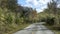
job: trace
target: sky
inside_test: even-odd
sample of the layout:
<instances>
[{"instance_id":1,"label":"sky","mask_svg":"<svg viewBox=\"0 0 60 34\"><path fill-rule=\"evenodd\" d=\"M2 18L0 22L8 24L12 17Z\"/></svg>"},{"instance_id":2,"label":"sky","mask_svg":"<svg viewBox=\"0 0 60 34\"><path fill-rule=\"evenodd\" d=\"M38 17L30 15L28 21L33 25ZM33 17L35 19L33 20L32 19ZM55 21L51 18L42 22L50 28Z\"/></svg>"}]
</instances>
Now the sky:
<instances>
[{"instance_id":1,"label":"sky","mask_svg":"<svg viewBox=\"0 0 60 34\"><path fill-rule=\"evenodd\" d=\"M51 1L49 0L18 0L18 4L26 7L32 7L34 10L36 7L37 12L42 12L46 7L47 9L47 3Z\"/></svg>"}]
</instances>

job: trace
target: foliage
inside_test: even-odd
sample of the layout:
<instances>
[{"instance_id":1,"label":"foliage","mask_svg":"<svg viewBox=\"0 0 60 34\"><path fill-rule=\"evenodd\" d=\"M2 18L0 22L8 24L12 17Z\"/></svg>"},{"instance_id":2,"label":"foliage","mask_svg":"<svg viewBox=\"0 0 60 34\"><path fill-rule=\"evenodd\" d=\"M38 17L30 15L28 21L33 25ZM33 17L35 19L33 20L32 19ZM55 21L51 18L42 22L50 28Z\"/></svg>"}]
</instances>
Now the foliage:
<instances>
[{"instance_id":1,"label":"foliage","mask_svg":"<svg viewBox=\"0 0 60 34\"><path fill-rule=\"evenodd\" d=\"M60 9L59 11L60 8L56 7L58 6L58 2L57 4L58 1L52 0L52 2L50 2L47 4L48 8L47 8L41 13L39 14L40 18L40 20L48 22L48 23L51 22L50 26L54 21L54 25L56 25L60 23L59 18L60 20L59 14L60 16ZM41 15L42 13L42 17L45 17L43 18L41 18ZM49 21L46 21L47 20ZM53 21L53 22L52 23L52 21Z\"/></svg>"},{"instance_id":2,"label":"foliage","mask_svg":"<svg viewBox=\"0 0 60 34\"><path fill-rule=\"evenodd\" d=\"M27 26L31 23L37 22L37 18L36 20L37 17L37 13L36 10L33 9L29 7L24 7L20 5L17 4L17 0L0 0L0 34L11 34L11 33L16 31L22 29ZM24 25L24 26L23 27L23 25Z\"/></svg>"}]
</instances>

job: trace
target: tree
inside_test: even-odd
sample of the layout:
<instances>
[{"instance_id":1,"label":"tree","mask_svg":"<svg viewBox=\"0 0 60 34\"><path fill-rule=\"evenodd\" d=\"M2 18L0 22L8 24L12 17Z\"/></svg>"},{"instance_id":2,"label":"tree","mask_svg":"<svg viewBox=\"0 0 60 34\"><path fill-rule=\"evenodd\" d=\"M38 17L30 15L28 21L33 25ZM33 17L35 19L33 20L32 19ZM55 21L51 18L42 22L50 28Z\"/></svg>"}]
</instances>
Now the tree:
<instances>
[{"instance_id":1,"label":"tree","mask_svg":"<svg viewBox=\"0 0 60 34\"><path fill-rule=\"evenodd\" d=\"M55 0L57 1L53 0L51 1L53 2L48 3L48 9L50 12L48 13L51 13L55 15L55 24L59 24L59 20L57 8L58 3L57 2L59 1Z\"/></svg>"},{"instance_id":2,"label":"tree","mask_svg":"<svg viewBox=\"0 0 60 34\"><path fill-rule=\"evenodd\" d=\"M7 0L7 8L12 10L16 10L17 4L17 0Z\"/></svg>"},{"instance_id":3,"label":"tree","mask_svg":"<svg viewBox=\"0 0 60 34\"><path fill-rule=\"evenodd\" d=\"M53 2L48 3L48 8L50 12L48 13L56 14L57 12L57 3L53 0L51 1Z\"/></svg>"},{"instance_id":4,"label":"tree","mask_svg":"<svg viewBox=\"0 0 60 34\"><path fill-rule=\"evenodd\" d=\"M15 10L17 6L17 0L0 0L0 7L5 8L12 9L10 10Z\"/></svg>"},{"instance_id":5,"label":"tree","mask_svg":"<svg viewBox=\"0 0 60 34\"><path fill-rule=\"evenodd\" d=\"M7 5L7 0L0 0L0 7L5 8Z\"/></svg>"}]
</instances>

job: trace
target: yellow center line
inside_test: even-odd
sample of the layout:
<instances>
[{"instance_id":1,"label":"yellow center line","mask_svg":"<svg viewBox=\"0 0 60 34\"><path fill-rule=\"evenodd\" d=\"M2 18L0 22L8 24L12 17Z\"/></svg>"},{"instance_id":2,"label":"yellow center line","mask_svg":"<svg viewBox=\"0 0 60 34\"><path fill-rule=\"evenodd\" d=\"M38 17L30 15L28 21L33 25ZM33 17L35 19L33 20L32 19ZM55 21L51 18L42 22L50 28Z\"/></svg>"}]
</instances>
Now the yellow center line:
<instances>
[{"instance_id":1,"label":"yellow center line","mask_svg":"<svg viewBox=\"0 0 60 34\"><path fill-rule=\"evenodd\" d=\"M34 32L31 33L34 34Z\"/></svg>"}]
</instances>

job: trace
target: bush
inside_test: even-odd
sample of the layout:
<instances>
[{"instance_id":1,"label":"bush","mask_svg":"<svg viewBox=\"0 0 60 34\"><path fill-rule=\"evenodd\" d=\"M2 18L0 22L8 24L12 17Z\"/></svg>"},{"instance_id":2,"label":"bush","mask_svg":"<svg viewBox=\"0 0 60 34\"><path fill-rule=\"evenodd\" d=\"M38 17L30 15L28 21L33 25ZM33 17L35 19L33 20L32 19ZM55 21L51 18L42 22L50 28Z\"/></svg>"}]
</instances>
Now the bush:
<instances>
[{"instance_id":1,"label":"bush","mask_svg":"<svg viewBox=\"0 0 60 34\"><path fill-rule=\"evenodd\" d=\"M47 24L50 25L54 25L54 19L56 18L52 17L54 18L50 18L48 17L46 21Z\"/></svg>"}]
</instances>

